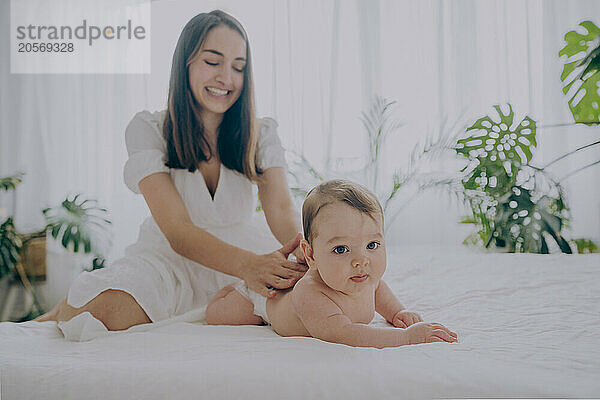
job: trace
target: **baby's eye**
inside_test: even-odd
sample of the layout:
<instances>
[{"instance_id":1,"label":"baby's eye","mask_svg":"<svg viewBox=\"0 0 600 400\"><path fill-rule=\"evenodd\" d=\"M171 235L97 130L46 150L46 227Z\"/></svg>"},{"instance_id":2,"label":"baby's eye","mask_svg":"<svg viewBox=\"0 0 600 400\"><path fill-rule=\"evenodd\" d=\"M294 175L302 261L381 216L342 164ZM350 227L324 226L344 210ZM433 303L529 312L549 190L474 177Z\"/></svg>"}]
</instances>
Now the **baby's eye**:
<instances>
[{"instance_id":1,"label":"baby's eye","mask_svg":"<svg viewBox=\"0 0 600 400\"><path fill-rule=\"evenodd\" d=\"M368 250L373 250L379 247L380 245L380 243L374 241L372 242L371 242L366 246Z\"/></svg>"},{"instance_id":2,"label":"baby's eye","mask_svg":"<svg viewBox=\"0 0 600 400\"><path fill-rule=\"evenodd\" d=\"M344 246L336 246L333 250L334 253L339 254L343 254L347 252L349 250Z\"/></svg>"}]
</instances>

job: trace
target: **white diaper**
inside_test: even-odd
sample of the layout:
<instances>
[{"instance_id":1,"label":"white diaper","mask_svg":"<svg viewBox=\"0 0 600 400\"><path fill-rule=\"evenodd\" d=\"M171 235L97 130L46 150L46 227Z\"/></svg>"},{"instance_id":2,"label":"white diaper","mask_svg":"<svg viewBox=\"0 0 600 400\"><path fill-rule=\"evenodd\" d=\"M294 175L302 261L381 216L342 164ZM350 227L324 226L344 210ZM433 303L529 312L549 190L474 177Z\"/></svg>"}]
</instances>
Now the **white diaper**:
<instances>
[{"instance_id":1,"label":"white diaper","mask_svg":"<svg viewBox=\"0 0 600 400\"><path fill-rule=\"evenodd\" d=\"M265 323L270 324L267 314L266 305L267 298L254 291L249 289L242 279L233 286L236 290L250 301L254 306L254 314L261 317L265 322Z\"/></svg>"}]
</instances>

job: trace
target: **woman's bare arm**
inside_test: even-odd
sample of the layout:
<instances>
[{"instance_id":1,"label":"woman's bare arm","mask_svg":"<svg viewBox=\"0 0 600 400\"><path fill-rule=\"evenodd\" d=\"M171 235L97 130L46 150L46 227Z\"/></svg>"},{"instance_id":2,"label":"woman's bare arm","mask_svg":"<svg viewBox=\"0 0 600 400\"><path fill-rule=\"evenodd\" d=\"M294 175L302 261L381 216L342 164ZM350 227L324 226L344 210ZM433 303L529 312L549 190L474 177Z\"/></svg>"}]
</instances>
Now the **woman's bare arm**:
<instances>
[{"instance_id":1,"label":"woman's bare arm","mask_svg":"<svg viewBox=\"0 0 600 400\"><path fill-rule=\"evenodd\" d=\"M281 244L283 244L294 238L298 233L302 231L302 226L299 212L296 209L290 195L284 168L278 167L272 167L264 171L258 184L260 201L268 224L273 234ZM295 255L302 254L299 247Z\"/></svg>"},{"instance_id":2,"label":"woman's bare arm","mask_svg":"<svg viewBox=\"0 0 600 400\"><path fill-rule=\"evenodd\" d=\"M157 224L169 242L173 250L184 257L221 272L241 278L241 269L247 264L252 253L224 242L208 232L192 223L184 202L167 173L156 173L146 177L139 182L139 187L150 209L152 215Z\"/></svg>"},{"instance_id":3,"label":"woman's bare arm","mask_svg":"<svg viewBox=\"0 0 600 400\"><path fill-rule=\"evenodd\" d=\"M287 260L288 254L297 247L299 239L289 241L280 249L271 253L259 255L231 245L219 239L205 230L193 224L188 213L184 202L168 174L163 172L150 175L142 179L139 183L139 187L150 209L152 216L175 252L191 260L217 271L243 279L251 289L264 296L273 296L277 293L271 288L286 289L294 285L297 280L304 275L306 267Z\"/></svg>"}]
</instances>

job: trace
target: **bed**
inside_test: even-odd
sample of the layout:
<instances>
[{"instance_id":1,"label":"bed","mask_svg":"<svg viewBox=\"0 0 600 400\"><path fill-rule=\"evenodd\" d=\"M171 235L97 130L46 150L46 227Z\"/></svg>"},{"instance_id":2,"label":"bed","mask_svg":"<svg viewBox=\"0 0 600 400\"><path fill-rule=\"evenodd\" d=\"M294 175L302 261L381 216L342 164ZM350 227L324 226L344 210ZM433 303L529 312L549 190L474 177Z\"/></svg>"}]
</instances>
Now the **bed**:
<instances>
[{"instance_id":1,"label":"bed","mask_svg":"<svg viewBox=\"0 0 600 400\"><path fill-rule=\"evenodd\" d=\"M312 338L281 338L268 327L252 326L234 327L202 324L203 310L166 323L149 325L86 342L66 342L54 322L0 323L1 399L75 399L138 398L143 399L186 398L226 399L394 398L537 397L600 397L600 255L545 255L484 253L466 249L388 248L388 269L384 278L407 308L421 313L425 320L441 322L459 334L459 344L436 343L383 349L357 348L323 342ZM384 321L378 317L372 324L383 325Z\"/></svg>"}]
</instances>

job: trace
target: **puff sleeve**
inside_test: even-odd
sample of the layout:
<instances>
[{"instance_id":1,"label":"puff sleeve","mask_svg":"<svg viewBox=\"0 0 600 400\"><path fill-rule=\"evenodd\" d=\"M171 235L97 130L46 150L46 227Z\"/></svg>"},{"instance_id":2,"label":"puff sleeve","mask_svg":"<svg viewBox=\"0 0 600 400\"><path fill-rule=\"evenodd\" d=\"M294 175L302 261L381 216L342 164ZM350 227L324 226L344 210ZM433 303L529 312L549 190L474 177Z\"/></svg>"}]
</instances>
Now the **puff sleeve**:
<instances>
[{"instance_id":1,"label":"puff sleeve","mask_svg":"<svg viewBox=\"0 0 600 400\"><path fill-rule=\"evenodd\" d=\"M287 165L285 157L285 151L281 144L280 138L277 133L277 129L278 125L276 121L270 118L262 118L260 122L260 134L258 140L256 159L256 165L263 171L272 167L282 167L287 169Z\"/></svg>"},{"instance_id":2,"label":"puff sleeve","mask_svg":"<svg viewBox=\"0 0 600 400\"><path fill-rule=\"evenodd\" d=\"M124 180L127 187L135 193L140 193L138 185L139 181L145 177L158 172L169 172L169 168L165 166L166 158L166 146L160 128L164 116L164 112L151 113L144 111L136 114L126 129L125 135L127 151L129 157L124 167Z\"/></svg>"}]
</instances>

